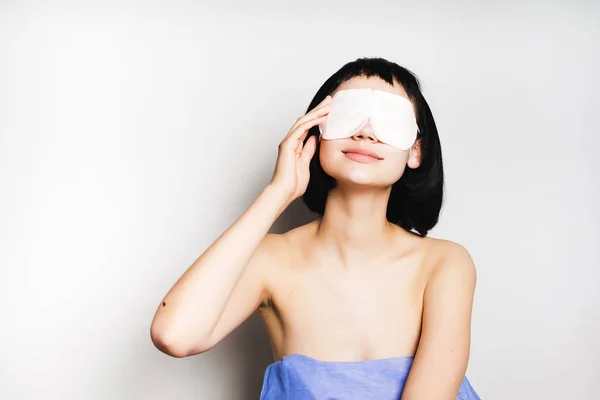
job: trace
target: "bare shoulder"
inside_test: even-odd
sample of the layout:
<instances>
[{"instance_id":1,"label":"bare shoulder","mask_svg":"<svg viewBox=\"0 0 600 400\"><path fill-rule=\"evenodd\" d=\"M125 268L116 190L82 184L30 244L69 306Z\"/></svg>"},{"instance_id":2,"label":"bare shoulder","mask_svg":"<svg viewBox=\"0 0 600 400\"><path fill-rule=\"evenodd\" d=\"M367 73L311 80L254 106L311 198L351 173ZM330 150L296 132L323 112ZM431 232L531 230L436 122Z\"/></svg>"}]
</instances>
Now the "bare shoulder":
<instances>
[{"instance_id":1,"label":"bare shoulder","mask_svg":"<svg viewBox=\"0 0 600 400\"><path fill-rule=\"evenodd\" d=\"M267 255L271 255L272 256L276 255L281 248L286 242L284 234L267 233L263 239L259 247L259 250Z\"/></svg>"},{"instance_id":2,"label":"bare shoulder","mask_svg":"<svg viewBox=\"0 0 600 400\"><path fill-rule=\"evenodd\" d=\"M259 247L260 256L265 258L270 265L276 265L280 269L286 265L286 262L295 251L300 250L303 244L316 229L316 223L312 222L282 233L268 233L262 241Z\"/></svg>"},{"instance_id":3,"label":"bare shoulder","mask_svg":"<svg viewBox=\"0 0 600 400\"><path fill-rule=\"evenodd\" d=\"M297 260L302 252L303 243L306 243L306 239L314 229L314 225L310 223L283 233L270 233L265 236L261 243L257 252L262 266L262 277L265 287L265 291L264 298L261 304L260 311L264 314L273 310L275 294L281 286L289 277L289 272L294 260Z\"/></svg>"},{"instance_id":4,"label":"bare shoulder","mask_svg":"<svg viewBox=\"0 0 600 400\"><path fill-rule=\"evenodd\" d=\"M430 266L430 280L443 279L457 279L467 286L474 286L476 279L476 268L472 257L467 249L462 245L450 240L434 238L427 238L426 244L428 263Z\"/></svg>"},{"instance_id":5,"label":"bare shoulder","mask_svg":"<svg viewBox=\"0 0 600 400\"><path fill-rule=\"evenodd\" d=\"M287 232L281 235L282 240L286 243L286 250L288 252L302 248L304 244L312 238L318 228L318 221L313 221L290 230Z\"/></svg>"},{"instance_id":6,"label":"bare shoulder","mask_svg":"<svg viewBox=\"0 0 600 400\"><path fill-rule=\"evenodd\" d=\"M262 240L252 257L250 265L252 270L254 269L266 286L272 278L274 273L278 271L285 260L284 256L286 252L285 249L286 241L282 234L267 233Z\"/></svg>"}]
</instances>

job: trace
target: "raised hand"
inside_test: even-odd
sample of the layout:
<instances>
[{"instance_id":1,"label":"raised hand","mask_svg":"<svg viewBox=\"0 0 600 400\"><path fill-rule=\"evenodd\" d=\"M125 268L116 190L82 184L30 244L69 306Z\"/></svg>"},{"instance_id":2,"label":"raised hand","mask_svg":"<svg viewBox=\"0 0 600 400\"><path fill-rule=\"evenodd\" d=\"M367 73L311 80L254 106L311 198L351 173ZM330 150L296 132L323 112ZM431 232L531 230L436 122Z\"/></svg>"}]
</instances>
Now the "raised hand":
<instances>
[{"instance_id":1,"label":"raised hand","mask_svg":"<svg viewBox=\"0 0 600 400\"><path fill-rule=\"evenodd\" d=\"M270 185L284 192L289 198L290 202L302 195L306 190L309 180L309 166L316 149L316 145L317 137L313 135L303 144L310 128L324 122L329 112L332 97L328 95L320 104L304 115L297 119L284 139L279 146L277 162L273 176Z\"/></svg>"}]
</instances>

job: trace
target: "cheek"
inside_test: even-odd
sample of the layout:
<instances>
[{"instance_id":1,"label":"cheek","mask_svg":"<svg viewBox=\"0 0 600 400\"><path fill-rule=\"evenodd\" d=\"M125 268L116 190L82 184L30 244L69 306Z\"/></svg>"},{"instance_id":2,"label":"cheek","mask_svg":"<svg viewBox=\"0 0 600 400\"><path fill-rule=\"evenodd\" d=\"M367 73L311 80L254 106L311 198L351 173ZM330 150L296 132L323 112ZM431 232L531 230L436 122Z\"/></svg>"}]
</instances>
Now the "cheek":
<instances>
[{"instance_id":1,"label":"cheek","mask_svg":"<svg viewBox=\"0 0 600 400\"><path fill-rule=\"evenodd\" d=\"M319 155L319 160L323 169L327 174L331 175L335 167L336 161L336 157L340 152L332 142L323 140L320 143Z\"/></svg>"},{"instance_id":2,"label":"cheek","mask_svg":"<svg viewBox=\"0 0 600 400\"><path fill-rule=\"evenodd\" d=\"M391 155L385 160L388 164L386 168L389 174L388 177L390 181L396 181L400 179L406 169L408 160L408 153L400 152L401 153Z\"/></svg>"},{"instance_id":3,"label":"cheek","mask_svg":"<svg viewBox=\"0 0 600 400\"><path fill-rule=\"evenodd\" d=\"M401 162L403 163L398 163L393 166L390 170L390 181L395 182L399 180L402 176L404 172L406 169L406 162Z\"/></svg>"}]
</instances>

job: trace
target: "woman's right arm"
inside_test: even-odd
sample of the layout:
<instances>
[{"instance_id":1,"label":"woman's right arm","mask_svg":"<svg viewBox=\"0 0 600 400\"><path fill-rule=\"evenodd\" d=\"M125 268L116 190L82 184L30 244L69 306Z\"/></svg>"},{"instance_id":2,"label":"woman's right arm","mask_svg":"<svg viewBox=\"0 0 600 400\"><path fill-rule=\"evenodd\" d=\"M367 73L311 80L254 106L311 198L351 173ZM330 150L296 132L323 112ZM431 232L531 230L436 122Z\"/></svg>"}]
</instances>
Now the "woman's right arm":
<instances>
[{"instance_id":1,"label":"woman's right arm","mask_svg":"<svg viewBox=\"0 0 600 400\"><path fill-rule=\"evenodd\" d=\"M151 338L158 349L172 356L179 357L200 353L211 348L252 313L264 296L261 271L268 262L271 244L275 238L265 236L276 218L285 207L287 200L285 193L269 185L242 216L219 237L192 265L179 279L163 299L156 312L151 328ZM226 306L231 297L239 300L234 302L235 311ZM228 323L226 327L219 323L223 313ZM232 294L237 285L237 294Z\"/></svg>"},{"instance_id":2,"label":"woman's right arm","mask_svg":"<svg viewBox=\"0 0 600 400\"><path fill-rule=\"evenodd\" d=\"M321 104L297 120L279 147L278 159L272 180L255 201L186 271L164 297L157 310L151 325L151 338L156 347L163 352L175 357L183 357L207 351L221 341L234 329L247 319L265 298L265 270L271 265L281 239L275 235L267 235L268 230L283 210L306 190L309 176L308 166L316 148L316 137L312 137L302 146L309 129L325 120L331 98L328 96Z\"/></svg>"}]
</instances>

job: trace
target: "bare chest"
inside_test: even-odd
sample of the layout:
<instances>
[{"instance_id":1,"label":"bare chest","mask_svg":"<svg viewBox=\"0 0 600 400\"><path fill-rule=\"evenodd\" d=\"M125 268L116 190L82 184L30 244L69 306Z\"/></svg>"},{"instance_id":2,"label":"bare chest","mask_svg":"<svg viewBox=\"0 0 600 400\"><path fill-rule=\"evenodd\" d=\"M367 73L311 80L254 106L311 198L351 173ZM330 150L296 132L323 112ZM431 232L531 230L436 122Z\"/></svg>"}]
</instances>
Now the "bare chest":
<instances>
[{"instance_id":1,"label":"bare chest","mask_svg":"<svg viewBox=\"0 0 600 400\"><path fill-rule=\"evenodd\" d=\"M365 357L374 358L392 355L405 355L414 353L420 332L422 306L423 282L417 268L391 265L372 270L356 271L332 271L325 268L292 269L281 275L271 291L276 315L268 326L272 337L280 338L273 343L277 352L290 353L318 354L324 358Z\"/></svg>"}]
</instances>

